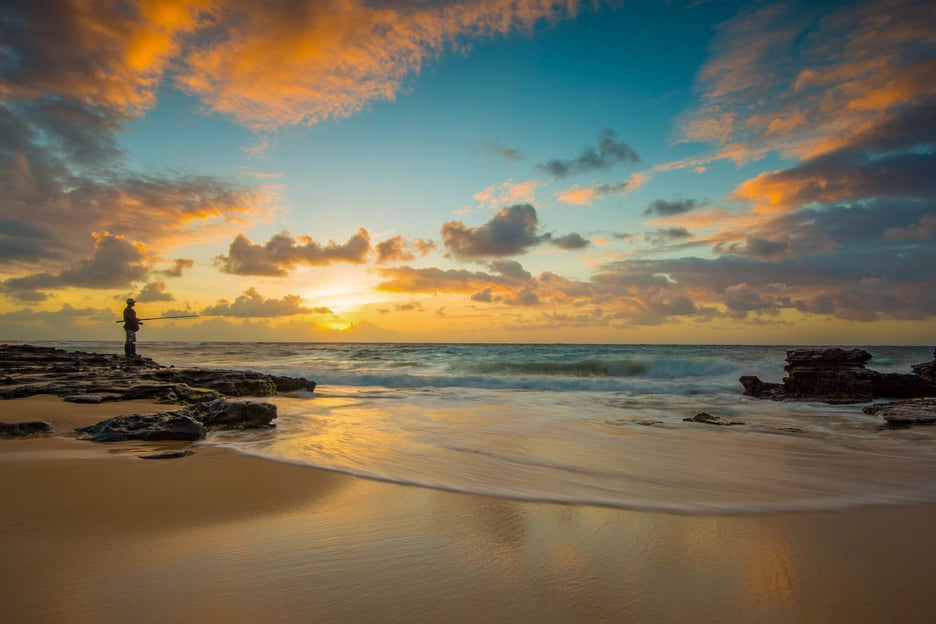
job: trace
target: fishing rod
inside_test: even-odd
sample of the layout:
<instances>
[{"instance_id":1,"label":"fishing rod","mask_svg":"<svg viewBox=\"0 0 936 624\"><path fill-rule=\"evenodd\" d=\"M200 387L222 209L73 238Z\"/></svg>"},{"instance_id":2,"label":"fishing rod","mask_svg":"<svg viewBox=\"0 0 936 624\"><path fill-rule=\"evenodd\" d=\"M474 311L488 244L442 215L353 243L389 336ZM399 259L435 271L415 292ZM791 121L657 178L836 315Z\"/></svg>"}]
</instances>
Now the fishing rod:
<instances>
[{"instance_id":1,"label":"fishing rod","mask_svg":"<svg viewBox=\"0 0 936 624\"><path fill-rule=\"evenodd\" d=\"M194 314L190 315L179 315L173 316L155 317L151 317L136 319L139 321L162 320L170 319L191 318L198 318L212 316L223 316L223 314ZM122 320L113 321L116 323L122 323L126 321Z\"/></svg>"}]
</instances>

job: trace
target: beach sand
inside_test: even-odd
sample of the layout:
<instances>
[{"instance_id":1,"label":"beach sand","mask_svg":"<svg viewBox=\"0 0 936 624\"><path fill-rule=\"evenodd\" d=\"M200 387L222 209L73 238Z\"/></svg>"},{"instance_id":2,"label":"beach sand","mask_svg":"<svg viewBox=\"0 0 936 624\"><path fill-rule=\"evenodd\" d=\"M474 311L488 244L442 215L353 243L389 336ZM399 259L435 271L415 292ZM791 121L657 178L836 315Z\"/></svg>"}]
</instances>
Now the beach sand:
<instances>
[{"instance_id":1,"label":"beach sand","mask_svg":"<svg viewBox=\"0 0 936 624\"><path fill-rule=\"evenodd\" d=\"M936 621L932 573L936 568L936 506L879 507L846 511L760 515L676 515L595 507L513 501L384 483L248 457L220 448L197 446L193 455L179 459L141 460L141 449L181 448L183 444L96 444L68 437L73 428L119 414L166 409L146 402L76 405L48 395L0 402L0 419L10 422L43 418L54 423L57 434L51 438L0 441L0 472L5 496L0 518L0 621L7 623L158 623L612 622L919 623Z\"/></svg>"}]
</instances>

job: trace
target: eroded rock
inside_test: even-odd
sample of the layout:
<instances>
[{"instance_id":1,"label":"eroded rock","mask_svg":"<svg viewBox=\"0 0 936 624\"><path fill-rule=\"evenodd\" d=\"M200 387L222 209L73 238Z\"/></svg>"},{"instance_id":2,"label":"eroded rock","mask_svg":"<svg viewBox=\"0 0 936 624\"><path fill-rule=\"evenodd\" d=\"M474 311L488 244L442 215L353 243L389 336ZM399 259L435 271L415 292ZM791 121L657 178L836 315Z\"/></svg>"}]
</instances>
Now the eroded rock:
<instances>
[{"instance_id":1,"label":"eroded rock","mask_svg":"<svg viewBox=\"0 0 936 624\"><path fill-rule=\"evenodd\" d=\"M43 394L53 394L74 402L93 403L112 400L144 399L169 404L192 404L215 400L224 396L243 396L264 397L297 390L313 392L316 385L314 381L239 370L165 367L148 358L138 358L128 361L124 356L65 351L48 347L2 344L0 350L0 398L11 399Z\"/></svg>"},{"instance_id":2,"label":"eroded rock","mask_svg":"<svg viewBox=\"0 0 936 624\"><path fill-rule=\"evenodd\" d=\"M119 416L100 422L94 425L75 429L78 438L99 442L109 442L131 440L156 441L165 440L198 440L205 436L205 426L190 416L186 410L151 414L134 414Z\"/></svg>"},{"instance_id":3,"label":"eroded rock","mask_svg":"<svg viewBox=\"0 0 936 624\"><path fill-rule=\"evenodd\" d=\"M755 376L742 376L739 380L744 388L744 394L758 398L776 400L818 401L833 404L865 403L881 397L892 398L912 398L936 396L936 386L917 370L929 371L930 364L913 365L914 374L880 373L866 367L872 356L862 349L849 349L830 348L826 349L801 349L787 351L786 375L781 384L764 382Z\"/></svg>"},{"instance_id":4,"label":"eroded rock","mask_svg":"<svg viewBox=\"0 0 936 624\"><path fill-rule=\"evenodd\" d=\"M53 434L53 427L50 423L43 421L25 421L27 422L9 423L0 423L0 439L26 438L43 436Z\"/></svg>"},{"instance_id":5,"label":"eroded rock","mask_svg":"<svg viewBox=\"0 0 936 624\"><path fill-rule=\"evenodd\" d=\"M745 425L746 423L739 421L734 421L726 419L720 416L714 416L706 412L700 412L694 416L682 419L687 422L691 422L722 426L726 426Z\"/></svg>"},{"instance_id":6,"label":"eroded rock","mask_svg":"<svg viewBox=\"0 0 936 624\"><path fill-rule=\"evenodd\" d=\"M904 427L925 424L936 424L936 398L922 398L874 404L863 408L863 413L881 416L889 427Z\"/></svg>"}]
</instances>

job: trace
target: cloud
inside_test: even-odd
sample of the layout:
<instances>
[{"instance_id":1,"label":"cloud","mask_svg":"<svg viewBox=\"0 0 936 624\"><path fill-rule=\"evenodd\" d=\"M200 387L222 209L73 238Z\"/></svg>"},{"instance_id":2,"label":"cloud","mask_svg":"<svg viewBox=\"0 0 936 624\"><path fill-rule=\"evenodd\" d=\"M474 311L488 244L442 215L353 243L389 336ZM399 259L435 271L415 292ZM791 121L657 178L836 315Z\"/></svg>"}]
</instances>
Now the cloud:
<instances>
[{"instance_id":1,"label":"cloud","mask_svg":"<svg viewBox=\"0 0 936 624\"><path fill-rule=\"evenodd\" d=\"M272 298L266 299L253 287L245 291L232 302L225 300L218 301L215 305L204 308L200 314L211 314L240 317L271 318L297 315L302 314L332 314L331 310L325 307L309 308L302 306L302 298L297 295L287 295L279 299Z\"/></svg>"},{"instance_id":2,"label":"cloud","mask_svg":"<svg viewBox=\"0 0 936 624\"><path fill-rule=\"evenodd\" d=\"M796 250L791 237L784 234L780 234L769 237L750 236L741 243L733 243L727 244L719 243L713 248L714 253L744 256L755 258L762 261L772 261L791 257Z\"/></svg>"},{"instance_id":3,"label":"cloud","mask_svg":"<svg viewBox=\"0 0 936 624\"><path fill-rule=\"evenodd\" d=\"M902 227L893 227L886 230L885 237L889 240L936 240L936 212L922 215L918 222Z\"/></svg>"},{"instance_id":4,"label":"cloud","mask_svg":"<svg viewBox=\"0 0 936 624\"><path fill-rule=\"evenodd\" d=\"M651 202L642 214L645 216L656 215L663 217L669 217L684 214L692 211L701 206L705 206L705 202L699 202L694 199L679 199L670 201L658 199Z\"/></svg>"},{"instance_id":5,"label":"cloud","mask_svg":"<svg viewBox=\"0 0 936 624\"><path fill-rule=\"evenodd\" d=\"M856 136L932 105L936 87L932 79L936 46L926 25L933 17L928 3L914 0L891 0L883 10L881 3L869 0L846 5L802 2L751 5L720 26L698 80L699 102L685 113L680 126L681 140L714 142L724 146L720 156L743 160L753 158L766 147L792 157L813 157L854 143Z\"/></svg>"},{"instance_id":6,"label":"cloud","mask_svg":"<svg viewBox=\"0 0 936 624\"><path fill-rule=\"evenodd\" d=\"M84 320L100 322L107 322L115 320L113 312L108 309L84 308L76 308L66 303L57 311L41 310L36 310L29 308L25 308L0 314L0 321L7 322L30 323L43 323L53 325L64 323L69 323L75 320Z\"/></svg>"},{"instance_id":7,"label":"cloud","mask_svg":"<svg viewBox=\"0 0 936 624\"><path fill-rule=\"evenodd\" d=\"M425 256L434 249L436 245L433 241L428 241L421 238L415 237L407 243L403 236L398 235L379 243L374 246L377 256L376 263L379 264L396 261L411 261L415 259L417 254L421 256Z\"/></svg>"},{"instance_id":8,"label":"cloud","mask_svg":"<svg viewBox=\"0 0 936 624\"><path fill-rule=\"evenodd\" d=\"M580 156L574 159L555 159L535 165L538 169L558 178L585 173L607 170L619 163L636 163L640 162L639 156L631 147L624 143L614 141L615 132L610 129L604 129L601 134L601 138L597 150L591 147L585 148Z\"/></svg>"},{"instance_id":9,"label":"cloud","mask_svg":"<svg viewBox=\"0 0 936 624\"><path fill-rule=\"evenodd\" d=\"M147 283L135 298L138 302L145 303L164 301L174 301L175 297L166 290L166 284L160 280Z\"/></svg>"},{"instance_id":10,"label":"cloud","mask_svg":"<svg viewBox=\"0 0 936 624\"><path fill-rule=\"evenodd\" d=\"M345 242L341 244L330 241L324 246L306 236L294 238L286 231L275 235L264 245L255 244L243 235L238 235L230 245L228 255L215 256L214 263L222 272L240 275L286 276L294 268L299 265L321 266L339 262L358 264L364 263L371 249L369 233L361 228Z\"/></svg>"},{"instance_id":11,"label":"cloud","mask_svg":"<svg viewBox=\"0 0 936 624\"><path fill-rule=\"evenodd\" d=\"M936 179L931 175L936 163L936 153L917 153L910 151L894 154L878 155L866 149L848 149L821 155L784 170L763 173L739 185L732 194L733 198L755 202L762 212L793 209L812 203L826 204L869 197L884 198L917 198L936 199Z\"/></svg>"},{"instance_id":12,"label":"cloud","mask_svg":"<svg viewBox=\"0 0 936 624\"><path fill-rule=\"evenodd\" d=\"M172 267L168 269L154 271L155 274L161 275L167 277L181 277L184 271L190 269L194 266L194 259L179 258L172 261Z\"/></svg>"},{"instance_id":13,"label":"cloud","mask_svg":"<svg viewBox=\"0 0 936 624\"><path fill-rule=\"evenodd\" d=\"M450 254L460 259L476 259L507 256L525 253L527 249L546 240L549 236L537 234L538 220L535 208L528 204L518 204L501 210L489 221L477 228L471 228L458 221L454 221L443 224L441 231L444 246Z\"/></svg>"},{"instance_id":14,"label":"cloud","mask_svg":"<svg viewBox=\"0 0 936 624\"><path fill-rule=\"evenodd\" d=\"M144 254L140 247L132 244L122 237L112 235L108 232L94 233L95 243L92 257L78 261L73 266L58 273L37 273L0 282L0 291L21 299L38 300L45 298L37 291L67 287L79 287L97 289L124 287L147 278L148 270L144 263Z\"/></svg>"},{"instance_id":15,"label":"cloud","mask_svg":"<svg viewBox=\"0 0 936 624\"><path fill-rule=\"evenodd\" d=\"M566 235L558 237L553 237L550 239L553 245L565 250L573 250L582 249L589 246L590 242L577 233L571 233Z\"/></svg>"},{"instance_id":16,"label":"cloud","mask_svg":"<svg viewBox=\"0 0 936 624\"><path fill-rule=\"evenodd\" d=\"M107 111L49 97L41 101L0 102L0 214L7 231L19 231L23 237L36 239L33 250L0 237L0 264L34 263L51 272L68 266L82 253L91 232L106 231L143 244L152 251L206 238L204 225L211 225L212 236L220 236L253 217L269 216L276 197L274 187L244 187L226 178L180 174L139 174L127 168L122 152L116 147L115 133L120 129L117 117Z\"/></svg>"},{"instance_id":17,"label":"cloud","mask_svg":"<svg viewBox=\"0 0 936 624\"><path fill-rule=\"evenodd\" d=\"M558 197L560 202L578 205L588 205L609 195L623 195L640 187L649 179L645 174L635 173L629 179L612 183L599 183L584 187L576 186L561 192Z\"/></svg>"},{"instance_id":18,"label":"cloud","mask_svg":"<svg viewBox=\"0 0 936 624\"><path fill-rule=\"evenodd\" d=\"M210 110L226 115L247 126L269 129L285 125L310 124L354 114L374 100L392 100L410 78L447 48L460 48L462 39L491 36L529 28L543 19L556 20L577 13L580 1L557 3L551 0L511 0L457 1L438 3L393 1L374 3L357 0L325 0L309 3L287 2L261 4L246 0L216 2L209 12L212 28L205 28L183 59L176 83L203 100Z\"/></svg>"},{"instance_id":19,"label":"cloud","mask_svg":"<svg viewBox=\"0 0 936 624\"><path fill-rule=\"evenodd\" d=\"M488 154L496 155L501 157L508 161L515 162L522 160L523 156L522 152L517 148L504 146L495 141L488 141L483 144L483 151Z\"/></svg>"},{"instance_id":20,"label":"cloud","mask_svg":"<svg viewBox=\"0 0 936 624\"><path fill-rule=\"evenodd\" d=\"M32 263L44 259L61 259L61 252L54 249L55 236L46 229L17 219L0 219L0 265L12 262Z\"/></svg>"},{"instance_id":21,"label":"cloud","mask_svg":"<svg viewBox=\"0 0 936 624\"><path fill-rule=\"evenodd\" d=\"M76 102L82 102L127 116L136 115L154 104L156 91L171 60L180 52L182 37L204 23L201 9L206 8L207 2L183 2L166 5L158 3L122 3L104 0L92 3L69 0L47 2L20 2L5 6L6 18L0 24L0 40L4 41L5 61L0 76L0 91L6 98L33 99L49 93Z\"/></svg>"},{"instance_id":22,"label":"cloud","mask_svg":"<svg viewBox=\"0 0 936 624\"><path fill-rule=\"evenodd\" d=\"M527 271L523 267L520 263L514 260L505 259L491 261L488 265L492 271L509 279L518 282L528 281L532 279L532 275Z\"/></svg>"},{"instance_id":23,"label":"cloud","mask_svg":"<svg viewBox=\"0 0 936 624\"><path fill-rule=\"evenodd\" d=\"M379 290L408 293L472 293L487 287L508 288L517 284L516 277L508 275L499 276L481 272L458 269L445 270L437 268L419 269L405 266L389 269L380 269L379 273L386 279L375 287Z\"/></svg>"},{"instance_id":24,"label":"cloud","mask_svg":"<svg viewBox=\"0 0 936 624\"><path fill-rule=\"evenodd\" d=\"M652 245L664 245L676 240L682 240L693 236L686 228L680 227L672 227L670 228L661 228L645 234L645 240Z\"/></svg>"},{"instance_id":25,"label":"cloud","mask_svg":"<svg viewBox=\"0 0 936 624\"><path fill-rule=\"evenodd\" d=\"M488 187L474 195L473 199L492 208L499 208L520 203L534 203L536 190L544 183L536 180L529 180L518 182L507 180L499 184Z\"/></svg>"}]
</instances>

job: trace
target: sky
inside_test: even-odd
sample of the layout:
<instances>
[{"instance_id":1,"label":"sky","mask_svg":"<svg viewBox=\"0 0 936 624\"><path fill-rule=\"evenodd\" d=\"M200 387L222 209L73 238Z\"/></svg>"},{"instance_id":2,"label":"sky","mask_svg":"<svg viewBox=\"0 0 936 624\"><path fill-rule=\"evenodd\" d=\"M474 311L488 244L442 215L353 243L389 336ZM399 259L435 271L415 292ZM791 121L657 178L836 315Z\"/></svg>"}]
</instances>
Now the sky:
<instances>
[{"instance_id":1,"label":"sky","mask_svg":"<svg viewBox=\"0 0 936 624\"><path fill-rule=\"evenodd\" d=\"M13 0L0 7L0 340L122 340L121 312L129 296L146 319L138 340L660 343L670 344L929 345L936 342L936 44L936 3L905 0L822 2L459 0Z\"/></svg>"}]
</instances>

